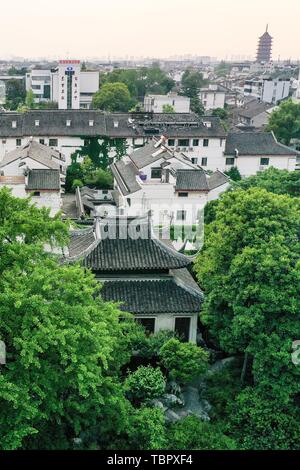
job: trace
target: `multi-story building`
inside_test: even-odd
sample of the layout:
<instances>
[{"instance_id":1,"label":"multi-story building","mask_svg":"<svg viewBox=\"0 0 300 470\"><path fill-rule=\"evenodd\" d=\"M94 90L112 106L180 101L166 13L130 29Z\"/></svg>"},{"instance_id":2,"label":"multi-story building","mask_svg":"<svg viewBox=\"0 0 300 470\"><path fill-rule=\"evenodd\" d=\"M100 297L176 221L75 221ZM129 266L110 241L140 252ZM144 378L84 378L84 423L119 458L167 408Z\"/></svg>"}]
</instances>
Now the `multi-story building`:
<instances>
[{"instance_id":1,"label":"multi-story building","mask_svg":"<svg viewBox=\"0 0 300 470\"><path fill-rule=\"evenodd\" d=\"M0 165L0 187L6 186L10 188L14 196L24 198L28 196L32 196L32 201L39 207L45 207L50 209L51 215L55 215L62 207L62 198L63 188L65 181L65 164L64 157L58 152L44 145L42 145L30 139L26 144L13 150L6 154Z\"/></svg>"},{"instance_id":2,"label":"multi-story building","mask_svg":"<svg viewBox=\"0 0 300 470\"><path fill-rule=\"evenodd\" d=\"M223 170L226 171L233 167L237 167L243 177L254 175L258 172L266 169L272 167L282 170L295 171L297 160L300 156L300 152L297 151L278 142L272 132L245 132L243 133L228 133L224 155L224 163Z\"/></svg>"},{"instance_id":3,"label":"multi-story building","mask_svg":"<svg viewBox=\"0 0 300 470\"><path fill-rule=\"evenodd\" d=\"M269 34L268 29L268 25L267 25L265 33L259 38L259 41L257 50L256 61L259 63L267 63L271 61L272 53L272 47L273 39L271 35Z\"/></svg>"},{"instance_id":4,"label":"multi-story building","mask_svg":"<svg viewBox=\"0 0 300 470\"><path fill-rule=\"evenodd\" d=\"M225 104L225 102L226 90L222 87L219 86L215 84L210 84L208 88L203 88L200 90L199 97L206 111L207 110L213 110L219 108L224 108Z\"/></svg>"},{"instance_id":5,"label":"multi-story building","mask_svg":"<svg viewBox=\"0 0 300 470\"><path fill-rule=\"evenodd\" d=\"M81 64L79 60L60 60L58 68L50 70L35 69L26 75L26 89L33 91L36 103L51 101L58 102L58 109L70 109L89 108L91 104L93 95L99 88L99 72L95 72L81 71Z\"/></svg>"},{"instance_id":6,"label":"multi-story building","mask_svg":"<svg viewBox=\"0 0 300 470\"><path fill-rule=\"evenodd\" d=\"M181 96L176 93L170 93L166 95L160 95L150 94L145 96L144 101L144 106L145 112L149 112L160 113L164 112L164 106L171 106L176 113L190 113L190 98L185 96Z\"/></svg>"},{"instance_id":7,"label":"multi-story building","mask_svg":"<svg viewBox=\"0 0 300 470\"><path fill-rule=\"evenodd\" d=\"M150 211L154 214L156 225L165 224L182 224L183 221L191 226L199 221L199 213L210 200L217 199L221 192L225 191L229 185L229 177L218 171L209 176L200 166L191 163L190 159L182 154L173 152L165 145L166 139L162 138L158 140L153 140L141 148L136 150L129 156L112 164L111 168L115 181L114 188L118 193L118 207L124 214L137 215L142 215Z\"/></svg>"},{"instance_id":8,"label":"multi-story building","mask_svg":"<svg viewBox=\"0 0 300 470\"><path fill-rule=\"evenodd\" d=\"M281 101L289 97L290 91L290 79L282 78L273 79L271 78L264 78L260 79L253 79L245 81L244 90L244 96L252 96L266 103L275 104L275 105Z\"/></svg>"},{"instance_id":9,"label":"multi-story building","mask_svg":"<svg viewBox=\"0 0 300 470\"><path fill-rule=\"evenodd\" d=\"M66 156L67 165L71 163L71 155L82 147L87 139L96 137L100 139L106 137L112 140L117 139L125 139L129 154L134 148L143 146L151 137L165 135L168 139L168 145L174 149L188 153L190 157L196 159L205 158L218 160L222 158L225 147L226 133L218 118L206 116L200 119L194 113L168 113L164 114L138 113L107 113L96 110L34 110L24 113L0 113L0 161L8 151L12 150L17 146L21 146L32 136L36 141L54 148Z\"/></svg>"}]
</instances>

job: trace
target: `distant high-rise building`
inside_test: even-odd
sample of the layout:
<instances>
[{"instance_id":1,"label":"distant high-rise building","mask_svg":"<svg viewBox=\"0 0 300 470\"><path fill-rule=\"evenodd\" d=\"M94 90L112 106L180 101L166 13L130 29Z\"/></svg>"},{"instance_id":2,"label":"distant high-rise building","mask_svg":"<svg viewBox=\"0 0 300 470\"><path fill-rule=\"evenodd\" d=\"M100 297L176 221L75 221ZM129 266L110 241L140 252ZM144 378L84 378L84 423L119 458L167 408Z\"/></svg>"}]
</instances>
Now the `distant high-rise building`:
<instances>
[{"instance_id":1,"label":"distant high-rise building","mask_svg":"<svg viewBox=\"0 0 300 470\"><path fill-rule=\"evenodd\" d=\"M259 40L257 52L256 61L260 63L262 62L266 63L270 62L272 54L272 44L273 40L272 36L268 33L268 25L267 25L265 33L259 38Z\"/></svg>"}]
</instances>

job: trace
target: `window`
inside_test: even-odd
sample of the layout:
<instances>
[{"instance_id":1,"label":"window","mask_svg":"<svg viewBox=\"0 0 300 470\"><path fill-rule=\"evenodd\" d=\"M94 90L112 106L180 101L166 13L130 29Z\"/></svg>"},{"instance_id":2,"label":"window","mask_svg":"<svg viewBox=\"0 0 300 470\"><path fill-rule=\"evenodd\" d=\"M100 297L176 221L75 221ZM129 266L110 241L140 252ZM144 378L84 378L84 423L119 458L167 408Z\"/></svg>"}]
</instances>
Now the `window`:
<instances>
[{"instance_id":1,"label":"window","mask_svg":"<svg viewBox=\"0 0 300 470\"><path fill-rule=\"evenodd\" d=\"M175 139L168 139L168 146L174 147L175 145Z\"/></svg>"},{"instance_id":2,"label":"window","mask_svg":"<svg viewBox=\"0 0 300 470\"><path fill-rule=\"evenodd\" d=\"M179 192L178 195L178 197L188 197L188 192Z\"/></svg>"},{"instance_id":3,"label":"window","mask_svg":"<svg viewBox=\"0 0 300 470\"><path fill-rule=\"evenodd\" d=\"M129 198L127 198L127 203L130 208L131 206L131 199Z\"/></svg>"},{"instance_id":4,"label":"window","mask_svg":"<svg viewBox=\"0 0 300 470\"><path fill-rule=\"evenodd\" d=\"M188 342L190 338L190 330L191 318L189 317L185 317L179 318L178 316L175 320L175 331L178 336L185 342Z\"/></svg>"},{"instance_id":5,"label":"window","mask_svg":"<svg viewBox=\"0 0 300 470\"><path fill-rule=\"evenodd\" d=\"M33 85L31 86L32 90L36 89L34 90L40 90L41 89L41 85Z\"/></svg>"},{"instance_id":6,"label":"window","mask_svg":"<svg viewBox=\"0 0 300 470\"><path fill-rule=\"evenodd\" d=\"M89 126L92 127L94 126L94 120L89 120Z\"/></svg>"},{"instance_id":7,"label":"window","mask_svg":"<svg viewBox=\"0 0 300 470\"><path fill-rule=\"evenodd\" d=\"M6 144L6 139L2 139L2 144Z\"/></svg>"},{"instance_id":8,"label":"window","mask_svg":"<svg viewBox=\"0 0 300 470\"><path fill-rule=\"evenodd\" d=\"M33 194L34 197L40 197L41 193L38 191L34 191Z\"/></svg>"},{"instance_id":9,"label":"window","mask_svg":"<svg viewBox=\"0 0 300 470\"><path fill-rule=\"evenodd\" d=\"M199 146L199 139L193 139L193 144L194 148L195 146Z\"/></svg>"},{"instance_id":10,"label":"window","mask_svg":"<svg viewBox=\"0 0 300 470\"><path fill-rule=\"evenodd\" d=\"M204 147L208 147L209 145L209 139L203 139L203 145Z\"/></svg>"},{"instance_id":11,"label":"window","mask_svg":"<svg viewBox=\"0 0 300 470\"><path fill-rule=\"evenodd\" d=\"M12 121L12 128L17 128L17 121Z\"/></svg>"},{"instance_id":12,"label":"window","mask_svg":"<svg viewBox=\"0 0 300 470\"><path fill-rule=\"evenodd\" d=\"M151 179L161 179L162 173L162 169L160 168L151 168Z\"/></svg>"},{"instance_id":13,"label":"window","mask_svg":"<svg viewBox=\"0 0 300 470\"><path fill-rule=\"evenodd\" d=\"M66 126L69 127L71 126L71 120L66 120Z\"/></svg>"},{"instance_id":14,"label":"window","mask_svg":"<svg viewBox=\"0 0 300 470\"><path fill-rule=\"evenodd\" d=\"M50 138L49 141L49 145L50 147L54 147L58 146L58 139L52 138Z\"/></svg>"},{"instance_id":15,"label":"window","mask_svg":"<svg viewBox=\"0 0 300 470\"><path fill-rule=\"evenodd\" d=\"M155 331L155 318L137 318L136 321L142 325L145 329L148 334L153 334Z\"/></svg>"},{"instance_id":16,"label":"window","mask_svg":"<svg viewBox=\"0 0 300 470\"><path fill-rule=\"evenodd\" d=\"M182 210L180 210L176 212L178 213L177 214L176 219L179 221L185 221L186 219L186 211Z\"/></svg>"},{"instance_id":17,"label":"window","mask_svg":"<svg viewBox=\"0 0 300 470\"><path fill-rule=\"evenodd\" d=\"M260 165L263 166L268 166L269 164L269 158L261 158L260 161Z\"/></svg>"},{"instance_id":18,"label":"window","mask_svg":"<svg viewBox=\"0 0 300 470\"><path fill-rule=\"evenodd\" d=\"M17 147L21 146L22 143L21 138L17 138L16 141L16 145Z\"/></svg>"},{"instance_id":19,"label":"window","mask_svg":"<svg viewBox=\"0 0 300 470\"><path fill-rule=\"evenodd\" d=\"M196 165L198 162L198 158L194 157L192 157L191 160L192 163Z\"/></svg>"},{"instance_id":20,"label":"window","mask_svg":"<svg viewBox=\"0 0 300 470\"><path fill-rule=\"evenodd\" d=\"M51 95L51 92L50 85L44 85L44 89L43 98L46 99L50 99Z\"/></svg>"},{"instance_id":21,"label":"window","mask_svg":"<svg viewBox=\"0 0 300 470\"><path fill-rule=\"evenodd\" d=\"M45 144L45 139L41 138L40 140L39 138L39 143L43 145Z\"/></svg>"},{"instance_id":22,"label":"window","mask_svg":"<svg viewBox=\"0 0 300 470\"><path fill-rule=\"evenodd\" d=\"M225 164L229 166L232 165L234 165L235 161L235 159L231 157L227 157L229 158L226 158L226 160Z\"/></svg>"},{"instance_id":23,"label":"window","mask_svg":"<svg viewBox=\"0 0 300 470\"><path fill-rule=\"evenodd\" d=\"M40 121L39 120L35 120L35 126L38 127L39 127Z\"/></svg>"},{"instance_id":24,"label":"window","mask_svg":"<svg viewBox=\"0 0 300 470\"><path fill-rule=\"evenodd\" d=\"M207 160L208 160L205 156L203 159L202 157L201 164L203 166L207 166Z\"/></svg>"},{"instance_id":25,"label":"window","mask_svg":"<svg viewBox=\"0 0 300 470\"><path fill-rule=\"evenodd\" d=\"M178 142L178 146L184 147L188 147L189 145L189 139L179 139Z\"/></svg>"}]
</instances>

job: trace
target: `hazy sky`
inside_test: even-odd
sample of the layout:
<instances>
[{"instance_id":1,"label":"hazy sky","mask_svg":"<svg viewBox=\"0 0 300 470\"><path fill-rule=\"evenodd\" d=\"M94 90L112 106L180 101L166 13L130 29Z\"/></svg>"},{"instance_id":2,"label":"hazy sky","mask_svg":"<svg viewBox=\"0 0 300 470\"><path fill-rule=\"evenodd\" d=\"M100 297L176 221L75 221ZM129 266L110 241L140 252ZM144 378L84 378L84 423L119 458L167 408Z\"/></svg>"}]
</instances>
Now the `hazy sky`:
<instances>
[{"instance_id":1,"label":"hazy sky","mask_svg":"<svg viewBox=\"0 0 300 470\"><path fill-rule=\"evenodd\" d=\"M269 30L274 39L274 58L300 58L299 26L300 20L300 0L133 0L2 0L0 15L1 20L0 33L0 57L7 56L35 57L72 58L127 56L141 56L162 57L187 54L208 55L225 58L239 55L254 56L258 36L264 32L265 26L269 22Z\"/></svg>"}]
</instances>

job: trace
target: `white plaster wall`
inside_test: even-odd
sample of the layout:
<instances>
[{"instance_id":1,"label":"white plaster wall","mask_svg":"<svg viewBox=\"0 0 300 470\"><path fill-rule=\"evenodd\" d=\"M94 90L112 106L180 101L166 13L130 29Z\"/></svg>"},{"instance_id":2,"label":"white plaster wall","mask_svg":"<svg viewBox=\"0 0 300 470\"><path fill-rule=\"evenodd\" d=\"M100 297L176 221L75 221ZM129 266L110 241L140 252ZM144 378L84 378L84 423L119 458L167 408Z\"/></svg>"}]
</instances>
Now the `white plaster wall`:
<instances>
[{"instance_id":1,"label":"white plaster wall","mask_svg":"<svg viewBox=\"0 0 300 470\"><path fill-rule=\"evenodd\" d=\"M260 170L260 159L265 157L263 156L258 157L254 156L242 156L237 158L235 164L243 177L254 175ZM269 166L266 166L266 168L271 167L277 168L277 169L293 171L296 169L296 158L292 158L287 156L276 156L271 157L267 156L264 158L269 158Z\"/></svg>"},{"instance_id":2,"label":"white plaster wall","mask_svg":"<svg viewBox=\"0 0 300 470\"><path fill-rule=\"evenodd\" d=\"M137 315L134 317L143 319L148 318L155 318L155 333L156 333L162 330L168 330L175 331L175 319L178 317L183 318L181 317L191 318L190 333L190 342L196 343L197 333L197 323L198 315L197 313L191 314L182 314L166 313L168 314L151 315L143 316ZM199 307L199 314L200 312L200 305Z\"/></svg>"}]
</instances>

